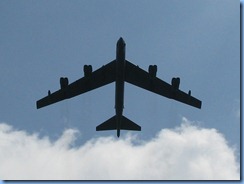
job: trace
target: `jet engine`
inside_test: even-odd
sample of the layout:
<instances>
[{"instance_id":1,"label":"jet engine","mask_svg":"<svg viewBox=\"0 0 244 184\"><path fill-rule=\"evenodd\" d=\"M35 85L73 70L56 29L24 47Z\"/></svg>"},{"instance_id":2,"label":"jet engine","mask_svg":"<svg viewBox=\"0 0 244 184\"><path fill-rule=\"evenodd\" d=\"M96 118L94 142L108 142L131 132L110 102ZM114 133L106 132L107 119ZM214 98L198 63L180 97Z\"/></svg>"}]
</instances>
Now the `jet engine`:
<instances>
[{"instance_id":1,"label":"jet engine","mask_svg":"<svg viewBox=\"0 0 244 184\"><path fill-rule=\"evenodd\" d=\"M180 78L176 77L178 78L172 78L171 84L174 89L177 90L179 89L180 82Z\"/></svg>"},{"instance_id":2,"label":"jet engine","mask_svg":"<svg viewBox=\"0 0 244 184\"><path fill-rule=\"evenodd\" d=\"M92 66L90 65L84 65L83 69L84 71L84 76L86 77L91 75L92 71Z\"/></svg>"},{"instance_id":3,"label":"jet engine","mask_svg":"<svg viewBox=\"0 0 244 184\"><path fill-rule=\"evenodd\" d=\"M156 77L157 69L157 65L149 65L148 71L151 77Z\"/></svg>"},{"instance_id":4,"label":"jet engine","mask_svg":"<svg viewBox=\"0 0 244 184\"><path fill-rule=\"evenodd\" d=\"M61 89L63 89L67 87L69 83L68 79L66 76L65 78L61 77L60 80L60 85Z\"/></svg>"}]
</instances>

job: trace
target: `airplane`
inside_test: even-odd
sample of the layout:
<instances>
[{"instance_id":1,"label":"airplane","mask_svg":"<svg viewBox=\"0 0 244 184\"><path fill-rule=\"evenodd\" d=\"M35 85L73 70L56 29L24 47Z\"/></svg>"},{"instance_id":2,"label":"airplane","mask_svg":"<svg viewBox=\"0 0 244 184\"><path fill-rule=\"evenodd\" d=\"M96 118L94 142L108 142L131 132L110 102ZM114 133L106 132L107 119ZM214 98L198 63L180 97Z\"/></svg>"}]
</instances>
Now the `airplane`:
<instances>
[{"instance_id":1,"label":"airplane","mask_svg":"<svg viewBox=\"0 0 244 184\"><path fill-rule=\"evenodd\" d=\"M92 71L92 65L84 65L83 69L84 71L84 75L85 76L70 84L67 77L60 77L60 89L53 93L51 93L49 89L47 96L41 99L36 102L37 109L41 108L60 101L71 98L108 84L115 82L115 115L106 121L96 127L96 131L111 130L117 130L117 136L120 137L120 130L128 130L141 131L141 127L124 116L123 117L124 99L124 83L127 82L134 85L157 94L189 105L197 108L201 109L202 102L196 98L191 95L191 90L187 93L179 90L180 78L172 78L171 84L169 84L160 79L156 77L157 69L157 65L149 65L148 72L142 69L125 59L125 52L126 44L121 36L117 42L116 51L116 59L105 65L95 71Z\"/></svg>"}]
</instances>

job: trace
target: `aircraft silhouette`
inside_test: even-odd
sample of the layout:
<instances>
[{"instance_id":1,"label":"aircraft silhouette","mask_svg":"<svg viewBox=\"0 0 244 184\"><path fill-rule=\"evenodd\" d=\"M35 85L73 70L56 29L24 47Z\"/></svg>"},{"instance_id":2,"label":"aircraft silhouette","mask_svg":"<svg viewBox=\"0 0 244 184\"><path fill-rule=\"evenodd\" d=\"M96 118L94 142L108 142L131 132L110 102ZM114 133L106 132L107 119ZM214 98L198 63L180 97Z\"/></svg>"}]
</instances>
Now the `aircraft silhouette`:
<instances>
[{"instance_id":1,"label":"aircraft silhouette","mask_svg":"<svg viewBox=\"0 0 244 184\"><path fill-rule=\"evenodd\" d=\"M169 84L160 79L156 77L157 69L157 65L150 65L147 72L125 59L125 47L126 45L122 37L117 41L116 54L116 59L105 65L93 72L91 65L84 65L84 75L85 76L70 84L69 85L68 78L60 78L60 87L62 88L52 94L49 90L47 96L41 99L36 102L37 108L38 109L43 107L60 101L66 99L71 98L84 93L108 84L114 82L115 82L115 109L116 113L113 117L96 127L96 131L109 130L117 130L117 135L119 138L121 129L126 130L131 130L140 131L141 127L124 116L123 117L124 99L124 83L127 82L165 97L176 100L200 109L201 107L201 101L191 96L191 91L188 92L188 94L180 90L179 91L180 78L172 78L171 84Z\"/></svg>"}]
</instances>

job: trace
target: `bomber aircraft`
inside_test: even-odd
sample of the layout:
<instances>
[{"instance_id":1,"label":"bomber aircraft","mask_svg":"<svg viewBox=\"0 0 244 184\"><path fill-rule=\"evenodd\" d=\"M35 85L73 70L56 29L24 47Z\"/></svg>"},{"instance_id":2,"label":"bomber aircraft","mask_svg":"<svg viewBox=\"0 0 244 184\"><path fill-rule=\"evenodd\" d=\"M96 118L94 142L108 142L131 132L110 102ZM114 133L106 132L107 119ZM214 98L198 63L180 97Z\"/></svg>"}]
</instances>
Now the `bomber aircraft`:
<instances>
[{"instance_id":1,"label":"bomber aircraft","mask_svg":"<svg viewBox=\"0 0 244 184\"><path fill-rule=\"evenodd\" d=\"M105 65L93 72L91 65L84 65L84 75L85 76L70 84L67 78L60 77L60 89L53 93L51 93L49 89L47 96L41 99L36 102L37 109L41 108L48 105L67 99L71 98L108 84L115 82L115 116L114 116L96 127L96 131L109 130L117 130L117 136L120 137L120 130L131 130L140 131L141 127L124 116L123 117L124 99L124 83L127 82L157 94L189 105L201 109L201 101L191 95L191 90L187 93L179 90L180 78L172 78L171 84L169 84L160 79L156 77L157 69L157 65L149 65L148 72L142 69L125 59L125 49L126 45L122 37L117 41L116 54L116 59Z\"/></svg>"}]
</instances>

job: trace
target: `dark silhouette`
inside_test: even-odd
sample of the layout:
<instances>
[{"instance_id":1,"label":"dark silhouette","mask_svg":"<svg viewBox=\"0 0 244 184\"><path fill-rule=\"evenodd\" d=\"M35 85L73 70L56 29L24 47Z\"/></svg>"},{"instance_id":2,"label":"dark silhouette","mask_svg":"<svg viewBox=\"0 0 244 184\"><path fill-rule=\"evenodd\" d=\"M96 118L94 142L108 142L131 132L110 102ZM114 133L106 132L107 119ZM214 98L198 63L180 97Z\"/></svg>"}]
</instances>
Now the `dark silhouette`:
<instances>
[{"instance_id":1,"label":"dark silhouette","mask_svg":"<svg viewBox=\"0 0 244 184\"><path fill-rule=\"evenodd\" d=\"M84 77L70 84L69 83L68 78L60 78L60 85L61 89L53 93L49 91L47 96L39 100L36 105L38 109L45 106L76 96L108 84L114 82L116 87L115 90L115 105L116 115L106 121L95 128L97 131L106 130L117 130L117 135L119 138L121 129L126 130L133 130L140 131L141 127L127 118L123 116L124 100L124 83L125 81L132 84L168 98L173 99L192 106L197 108L201 108L201 101L191 96L191 91L188 92L188 94L180 90L179 89L180 82L180 78L172 78L171 85L156 77L157 69L157 65L150 65L147 72L143 70L126 60L125 59L125 43L122 37L117 41L116 55L116 59L104 66L100 68L93 72L91 65L84 65Z\"/></svg>"}]
</instances>

